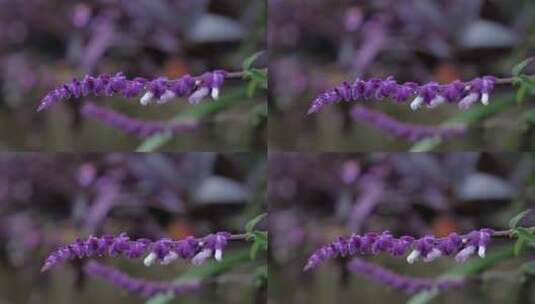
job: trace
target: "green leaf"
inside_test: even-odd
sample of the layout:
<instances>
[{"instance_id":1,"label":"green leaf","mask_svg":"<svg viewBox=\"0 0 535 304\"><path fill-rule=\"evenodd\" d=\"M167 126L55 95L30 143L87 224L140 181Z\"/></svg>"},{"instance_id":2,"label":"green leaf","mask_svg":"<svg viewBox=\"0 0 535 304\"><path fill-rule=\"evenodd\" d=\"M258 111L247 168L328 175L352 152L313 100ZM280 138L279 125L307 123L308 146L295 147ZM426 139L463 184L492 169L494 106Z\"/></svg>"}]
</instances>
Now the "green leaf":
<instances>
[{"instance_id":1,"label":"green leaf","mask_svg":"<svg viewBox=\"0 0 535 304\"><path fill-rule=\"evenodd\" d=\"M268 86L267 69L252 69L245 72L244 77L246 79L250 79L247 91L248 96L252 96L254 93L257 87L260 87L267 90Z\"/></svg>"},{"instance_id":2,"label":"green leaf","mask_svg":"<svg viewBox=\"0 0 535 304\"><path fill-rule=\"evenodd\" d=\"M255 93L258 86L258 83L255 81L250 81L247 86L247 96L250 98L255 95L253 94Z\"/></svg>"},{"instance_id":3,"label":"green leaf","mask_svg":"<svg viewBox=\"0 0 535 304\"><path fill-rule=\"evenodd\" d=\"M247 58L243 61L242 68L244 71L248 71L250 70L252 65L264 52L265 51L260 51L256 53L255 53Z\"/></svg>"},{"instance_id":4,"label":"green leaf","mask_svg":"<svg viewBox=\"0 0 535 304\"><path fill-rule=\"evenodd\" d=\"M268 233L264 231L255 231L253 234L256 242L257 239L260 243L261 241L262 248L267 250L268 238Z\"/></svg>"},{"instance_id":5,"label":"green leaf","mask_svg":"<svg viewBox=\"0 0 535 304\"><path fill-rule=\"evenodd\" d=\"M251 247L250 252L250 256L251 260L257 259L256 258L259 250L266 251L267 251L268 247L267 232L260 231L256 231L252 233L254 237L254 242Z\"/></svg>"},{"instance_id":6,"label":"green leaf","mask_svg":"<svg viewBox=\"0 0 535 304\"><path fill-rule=\"evenodd\" d=\"M407 304L424 304L428 303L439 294L438 290L435 289L424 292L421 292L410 298L407 302Z\"/></svg>"},{"instance_id":7,"label":"green leaf","mask_svg":"<svg viewBox=\"0 0 535 304\"><path fill-rule=\"evenodd\" d=\"M245 231L248 233L252 233L257 224L263 220L267 215L267 213L263 213L259 215L250 220L245 226Z\"/></svg>"},{"instance_id":8,"label":"green leaf","mask_svg":"<svg viewBox=\"0 0 535 304\"><path fill-rule=\"evenodd\" d=\"M174 282L179 283L197 281L218 275L227 271L237 266L249 261L249 253L247 249L243 249L230 254L226 255L220 263L214 260L209 261L202 265L194 267L189 271L184 273L175 279ZM170 294L158 295L146 301L146 304L164 304L168 303L174 299L174 296Z\"/></svg>"},{"instance_id":9,"label":"green leaf","mask_svg":"<svg viewBox=\"0 0 535 304\"><path fill-rule=\"evenodd\" d=\"M248 72L248 76L254 81L258 82L261 86L262 88L266 89L268 88L267 77L267 69L252 69Z\"/></svg>"},{"instance_id":10,"label":"green leaf","mask_svg":"<svg viewBox=\"0 0 535 304\"><path fill-rule=\"evenodd\" d=\"M516 215L512 218L510 220L508 224L509 228L514 229L512 228L516 228L518 224L522 219L526 215L531 212L531 209L527 209L529 210L525 210Z\"/></svg>"},{"instance_id":11,"label":"green leaf","mask_svg":"<svg viewBox=\"0 0 535 304\"><path fill-rule=\"evenodd\" d=\"M168 132L169 133L164 133L152 136L144 140L136 150L138 152L151 152L156 150L172 139L173 135L172 134Z\"/></svg>"},{"instance_id":12,"label":"green leaf","mask_svg":"<svg viewBox=\"0 0 535 304\"><path fill-rule=\"evenodd\" d=\"M260 242L255 241L251 246L250 251L250 255L249 255L251 260L255 260L259 250L261 246Z\"/></svg>"},{"instance_id":13,"label":"green leaf","mask_svg":"<svg viewBox=\"0 0 535 304\"><path fill-rule=\"evenodd\" d=\"M534 60L535 60L535 57L531 57L521 62L513 67L512 71L512 75L516 77L518 77L527 66Z\"/></svg>"},{"instance_id":14,"label":"green leaf","mask_svg":"<svg viewBox=\"0 0 535 304\"><path fill-rule=\"evenodd\" d=\"M534 242L535 240L535 235L528 229L523 227L519 227L515 229L515 231L518 235L518 237L530 242Z\"/></svg>"},{"instance_id":15,"label":"green leaf","mask_svg":"<svg viewBox=\"0 0 535 304\"><path fill-rule=\"evenodd\" d=\"M515 242L514 247L514 255L516 256L520 255L521 252L524 246L525 240L522 238L520 238Z\"/></svg>"},{"instance_id":16,"label":"green leaf","mask_svg":"<svg viewBox=\"0 0 535 304\"><path fill-rule=\"evenodd\" d=\"M527 85L531 89L535 88L535 78L532 77L527 75L520 75L519 78L522 82L523 83Z\"/></svg>"},{"instance_id":17,"label":"green leaf","mask_svg":"<svg viewBox=\"0 0 535 304\"><path fill-rule=\"evenodd\" d=\"M517 91L516 96L516 100L517 104L522 104L525 99L528 93L528 88L523 82L520 87Z\"/></svg>"},{"instance_id":18,"label":"green leaf","mask_svg":"<svg viewBox=\"0 0 535 304\"><path fill-rule=\"evenodd\" d=\"M436 147L442 143L442 139L438 138L431 138L424 140L420 141L415 144L410 148L410 152L424 152L433 150Z\"/></svg>"}]
</instances>

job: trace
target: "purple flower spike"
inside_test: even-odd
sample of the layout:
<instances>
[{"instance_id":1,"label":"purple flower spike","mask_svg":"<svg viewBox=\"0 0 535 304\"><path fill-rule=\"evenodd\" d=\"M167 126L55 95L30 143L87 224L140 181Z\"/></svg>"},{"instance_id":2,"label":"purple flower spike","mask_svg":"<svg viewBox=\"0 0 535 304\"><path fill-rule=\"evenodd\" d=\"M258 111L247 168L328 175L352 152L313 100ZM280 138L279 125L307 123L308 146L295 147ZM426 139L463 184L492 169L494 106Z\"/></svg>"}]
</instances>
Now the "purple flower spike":
<instances>
[{"instance_id":1,"label":"purple flower spike","mask_svg":"<svg viewBox=\"0 0 535 304\"><path fill-rule=\"evenodd\" d=\"M179 258L186 260L192 260L199 254L208 250L211 252L215 250L217 255L215 260L221 260L222 252L226 247L232 235L226 232L220 232L201 238L196 238L190 237L180 240L173 240L165 238L155 241L145 239L131 240L127 235L123 233L117 236L107 236L99 237L91 236L84 240L78 239L70 245L64 246L51 253L46 259L41 271L46 271L62 263L75 259L94 258L104 256L116 257L123 256L130 259L135 259L146 256L143 262L147 266L151 266L155 261L165 265L174 261Z\"/></svg>"},{"instance_id":2,"label":"purple flower spike","mask_svg":"<svg viewBox=\"0 0 535 304\"><path fill-rule=\"evenodd\" d=\"M439 238L429 235L416 239L411 236L403 236L399 238L395 238L387 231L380 234L371 232L363 235L354 234L348 238L339 237L336 241L322 247L315 251L310 257L304 268L305 272L316 267L323 262L331 258L361 255L376 255L382 253L388 253L393 256L398 257L402 256L411 249L411 253L407 256L407 261L411 264L421 259L425 262L430 262L441 256L447 256L456 255L456 260L463 263L468 257L477 251L480 257L483 258L487 247L494 232L493 230L485 228L471 232L465 235L460 236L454 233L444 238Z\"/></svg>"},{"instance_id":3,"label":"purple flower spike","mask_svg":"<svg viewBox=\"0 0 535 304\"><path fill-rule=\"evenodd\" d=\"M411 109L415 110L425 105L431 109L445 102L454 103L458 103L461 109L465 109L471 106L476 100L480 100L484 105L488 104L490 95L498 80L495 76L485 76L481 78L477 78L467 82L463 82L456 80L448 84L439 84L435 82L430 82L422 85L412 82L400 84L391 76L384 80L375 78L368 80L362 80L358 79L351 85L347 82L343 82L342 84L319 95L313 102L307 113L310 114L318 111L326 105L340 102L341 101L352 102L372 100L379 101L388 99L398 102L410 102Z\"/></svg>"},{"instance_id":4,"label":"purple flower spike","mask_svg":"<svg viewBox=\"0 0 535 304\"><path fill-rule=\"evenodd\" d=\"M428 138L439 138L444 140L462 136L466 133L466 128L462 126L439 127L411 124L398 121L388 115L360 106L356 106L352 109L351 114L354 119L371 125L394 137L401 138L413 142L422 140Z\"/></svg>"},{"instance_id":5,"label":"purple flower spike","mask_svg":"<svg viewBox=\"0 0 535 304\"><path fill-rule=\"evenodd\" d=\"M60 85L46 95L41 101L37 111L41 111L50 107L59 102L74 98L84 97L92 94L97 96L102 95L109 96L120 95L126 98L135 98L143 94L140 100L140 104L147 105L155 101L158 103L165 103L176 97L187 97L191 103L197 103L209 95L214 99L218 98L220 89L227 77L230 77L228 72L221 70L217 70L212 72L208 72L196 77L185 75L178 79L170 80L165 77L159 77L150 81L139 77L132 80L127 79L121 72L113 76L105 74L95 77L87 75L81 80L75 79L68 83Z\"/></svg>"},{"instance_id":6,"label":"purple flower spike","mask_svg":"<svg viewBox=\"0 0 535 304\"><path fill-rule=\"evenodd\" d=\"M168 282L157 282L134 278L114 268L106 266L94 261L90 261L84 268L85 273L90 276L101 279L119 288L123 289L132 294L139 295L146 298L152 297L159 294L172 294L177 296L197 290L201 287L199 282L176 283Z\"/></svg>"},{"instance_id":7,"label":"purple flower spike","mask_svg":"<svg viewBox=\"0 0 535 304\"><path fill-rule=\"evenodd\" d=\"M401 291L409 295L412 295L422 291L438 289L440 292L448 289L461 287L465 284L463 279L439 279L417 278L400 275L378 265L366 262L360 259L355 258L347 265L347 269L352 272L358 273L368 279L388 286Z\"/></svg>"},{"instance_id":8,"label":"purple flower spike","mask_svg":"<svg viewBox=\"0 0 535 304\"><path fill-rule=\"evenodd\" d=\"M82 108L81 112L84 117L98 120L110 126L118 129L125 133L134 135L140 138L145 138L160 133L170 132L173 134L183 133L195 130L198 125L195 121L185 121L181 122L165 121L142 121L119 113L104 107L100 107L95 104L87 102Z\"/></svg>"}]
</instances>

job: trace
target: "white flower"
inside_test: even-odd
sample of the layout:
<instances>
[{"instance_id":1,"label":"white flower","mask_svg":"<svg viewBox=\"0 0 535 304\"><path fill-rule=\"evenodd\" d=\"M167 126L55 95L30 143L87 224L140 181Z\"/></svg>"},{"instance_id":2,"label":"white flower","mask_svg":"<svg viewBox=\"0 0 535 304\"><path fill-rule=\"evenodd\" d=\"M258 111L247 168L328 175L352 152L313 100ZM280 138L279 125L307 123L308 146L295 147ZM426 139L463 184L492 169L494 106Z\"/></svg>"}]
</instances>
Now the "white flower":
<instances>
[{"instance_id":1,"label":"white flower","mask_svg":"<svg viewBox=\"0 0 535 304\"><path fill-rule=\"evenodd\" d=\"M442 252L439 250L435 248L433 248L433 250L424 258L424 262L430 262L434 260L442 255Z\"/></svg>"},{"instance_id":2,"label":"white flower","mask_svg":"<svg viewBox=\"0 0 535 304\"><path fill-rule=\"evenodd\" d=\"M436 97L431 100L429 106L428 104L428 108L434 108L439 105L444 103L446 100L443 96L439 95L438 95Z\"/></svg>"},{"instance_id":3,"label":"white flower","mask_svg":"<svg viewBox=\"0 0 535 304\"><path fill-rule=\"evenodd\" d=\"M479 99L479 94L477 93L471 93L463 98L463 99L459 101L458 106L461 110L467 110L474 103Z\"/></svg>"},{"instance_id":4,"label":"white flower","mask_svg":"<svg viewBox=\"0 0 535 304\"><path fill-rule=\"evenodd\" d=\"M462 263L464 262L475 252L476 248L475 246L471 245L462 250L455 256L455 260L460 263Z\"/></svg>"},{"instance_id":5,"label":"white flower","mask_svg":"<svg viewBox=\"0 0 535 304\"><path fill-rule=\"evenodd\" d=\"M424 101L423 97L419 96L418 96L410 103L410 107L412 110L416 110L420 108Z\"/></svg>"},{"instance_id":6,"label":"white flower","mask_svg":"<svg viewBox=\"0 0 535 304\"><path fill-rule=\"evenodd\" d=\"M484 246L479 246L478 251L478 255L482 258L486 257L485 256L486 251L486 247Z\"/></svg>"},{"instance_id":7,"label":"white flower","mask_svg":"<svg viewBox=\"0 0 535 304\"><path fill-rule=\"evenodd\" d=\"M489 103L489 94L487 93L482 93L481 98L481 103L484 105L488 105Z\"/></svg>"},{"instance_id":8,"label":"white flower","mask_svg":"<svg viewBox=\"0 0 535 304\"><path fill-rule=\"evenodd\" d=\"M154 263L157 257L157 255L153 252L151 252L144 260L143 262L145 266L149 267L150 266Z\"/></svg>"},{"instance_id":9,"label":"white flower","mask_svg":"<svg viewBox=\"0 0 535 304\"><path fill-rule=\"evenodd\" d=\"M204 263L208 258L212 256L212 249L203 249L203 250L193 257L191 261L194 265L200 265Z\"/></svg>"},{"instance_id":10,"label":"white flower","mask_svg":"<svg viewBox=\"0 0 535 304\"><path fill-rule=\"evenodd\" d=\"M201 87L190 95L188 99L189 103L192 104L197 104L204 98L210 94L210 89L209 89L206 87Z\"/></svg>"},{"instance_id":11,"label":"white flower","mask_svg":"<svg viewBox=\"0 0 535 304\"><path fill-rule=\"evenodd\" d=\"M166 90L164 94L162 94L158 102L159 104L163 104L166 103L176 97L176 94L173 92L169 90Z\"/></svg>"},{"instance_id":12,"label":"white flower","mask_svg":"<svg viewBox=\"0 0 535 304\"><path fill-rule=\"evenodd\" d=\"M161 263L163 265L167 265L174 261L179 257L178 254L172 251L165 256Z\"/></svg>"},{"instance_id":13,"label":"white flower","mask_svg":"<svg viewBox=\"0 0 535 304\"><path fill-rule=\"evenodd\" d=\"M154 98L154 94L152 92L148 91L141 97L140 102L141 105L145 106L152 102L153 98Z\"/></svg>"},{"instance_id":14,"label":"white flower","mask_svg":"<svg viewBox=\"0 0 535 304\"><path fill-rule=\"evenodd\" d=\"M222 253L223 253L221 249L216 249L215 252L214 257L219 263L222 259Z\"/></svg>"},{"instance_id":15,"label":"white flower","mask_svg":"<svg viewBox=\"0 0 535 304\"><path fill-rule=\"evenodd\" d=\"M217 100L219 97L219 88L215 87L217 88L212 88L211 92L211 96L213 100Z\"/></svg>"},{"instance_id":16,"label":"white flower","mask_svg":"<svg viewBox=\"0 0 535 304\"><path fill-rule=\"evenodd\" d=\"M412 264L419 259L420 255L420 251L418 250L413 250L409 255L407 258L407 262L410 264Z\"/></svg>"}]
</instances>

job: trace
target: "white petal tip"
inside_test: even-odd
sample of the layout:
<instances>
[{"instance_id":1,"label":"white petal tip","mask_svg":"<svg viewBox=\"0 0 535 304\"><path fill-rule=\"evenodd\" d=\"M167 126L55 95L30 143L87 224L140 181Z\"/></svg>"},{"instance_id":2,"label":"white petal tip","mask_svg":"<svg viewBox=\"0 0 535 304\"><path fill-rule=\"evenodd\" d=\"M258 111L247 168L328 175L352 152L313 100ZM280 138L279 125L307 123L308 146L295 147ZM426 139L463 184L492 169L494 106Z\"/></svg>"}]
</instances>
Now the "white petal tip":
<instances>
[{"instance_id":1,"label":"white petal tip","mask_svg":"<svg viewBox=\"0 0 535 304\"><path fill-rule=\"evenodd\" d=\"M163 104L168 102L174 98L176 97L175 93L169 90L167 90L160 98L158 101L159 104Z\"/></svg>"},{"instance_id":2,"label":"white petal tip","mask_svg":"<svg viewBox=\"0 0 535 304\"><path fill-rule=\"evenodd\" d=\"M192 261L191 259L192 264L196 265L200 265L204 263L212 254L212 250L210 249L205 249L203 250L193 257Z\"/></svg>"},{"instance_id":3,"label":"white petal tip","mask_svg":"<svg viewBox=\"0 0 535 304\"><path fill-rule=\"evenodd\" d=\"M442 96L438 95L434 98L433 98L427 107L430 108L434 108L438 106L439 105L443 104L445 102L445 98Z\"/></svg>"},{"instance_id":4,"label":"white petal tip","mask_svg":"<svg viewBox=\"0 0 535 304\"><path fill-rule=\"evenodd\" d=\"M412 263L416 262L420 255L420 252L417 250L413 250L409 255L407 258L407 262L410 264L414 264Z\"/></svg>"},{"instance_id":5,"label":"white petal tip","mask_svg":"<svg viewBox=\"0 0 535 304\"><path fill-rule=\"evenodd\" d=\"M424 262L430 262L438 258L442 255L442 252L439 250L435 248L424 258Z\"/></svg>"},{"instance_id":6,"label":"white petal tip","mask_svg":"<svg viewBox=\"0 0 535 304\"><path fill-rule=\"evenodd\" d=\"M218 249L215 252L214 258L219 262L222 261L222 250Z\"/></svg>"},{"instance_id":7,"label":"white petal tip","mask_svg":"<svg viewBox=\"0 0 535 304\"><path fill-rule=\"evenodd\" d=\"M152 265L155 261L157 256L156 255L154 252L151 252L143 261L144 265L148 267Z\"/></svg>"},{"instance_id":8,"label":"white petal tip","mask_svg":"<svg viewBox=\"0 0 535 304\"><path fill-rule=\"evenodd\" d=\"M171 252L167 255L166 255L161 263L163 265L167 265L174 261L178 258L178 254L174 252Z\"/></svg>"},{"instance_id":9,"label":"white petal tip","mask_svg":"<svg viewBox=\"0 0 535 304\"><path fill-rule=\"evenodd\" d=\"M144 106L145 106L152 102L154 96L152 92L148 91L141 97L140 102L140 104Z\"/></svg>"},{"instance_id":10,"label":"white petal tip","mask_svg":"<svg viewBox=\"0 0 535 304\"><path fill-rule=\"evenodd\" d=\"M219 96L219 88L213 88L211 91L211 96L213 100L218 100Z\"/></svg>"},{"instance_id":11,"label":"white petal tip","mask_svg":"<svg viewBox=\"0 0 535 304\"><path fill-rule=\"evenodd\" d=\"M478 254L481 258L485 258L486 250L487 249L483 246L482 246L481 247L480 246L478 250Z\"/></svg>"},{"instance_id":12,"label":"white petal tip","mask_svg":"<svg viewBox=\"0 0 535 304\"><path fill-rule=\"evenodd\" d=\"M423 99L421 96L417 96L410 104L410 109L414 111L420 108L423 103L424 100Z\"/></svg>"},{"instance_id":13,"label":"white petal tip","mask_svg":"<svg viewBox=\"0 0 535 304\"><path fill-rule=\"evenodd\" d=\"M481 103L484 105L488 105L489 103L489 94L487 93L483 93L481 97Z\"/></svg>"}]
</instances>

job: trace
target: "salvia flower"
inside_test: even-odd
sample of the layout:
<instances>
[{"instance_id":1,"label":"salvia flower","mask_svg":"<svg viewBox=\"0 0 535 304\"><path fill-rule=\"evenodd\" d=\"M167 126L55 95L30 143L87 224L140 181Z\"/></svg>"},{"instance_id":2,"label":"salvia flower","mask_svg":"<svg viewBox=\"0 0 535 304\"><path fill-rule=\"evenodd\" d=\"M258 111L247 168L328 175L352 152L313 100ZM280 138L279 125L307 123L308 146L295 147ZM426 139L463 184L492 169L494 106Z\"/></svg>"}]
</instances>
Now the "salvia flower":
<instances>
[{"instance_id":1,"label":"salvia flower","mask_svg":"<svg viewBox=\"0 0 535 304\"><path fill-rule=\"evenodd\" d=\"M218 98L220 89L229 73L223 70L215 70L196 77L185 75L177 79L169 79L166 77L159 77L153 80L138 77L133 79L127 79L121 71L114 75L104 74L97 76L86 75L83 79L79 80L75 78L71 81L65 84L60 85L46 95L41 101L37 111L46 109L57 103L68 99L85 97L89 95L104 96L120 95L126 98L137 98L140 96L140 104L145 105L155 102L160 104L168 102L176 97L187 97L190 103L196 104L209 95L214 99Z\"/></svg>"},{"instance_id":2,"label":"salvia flower","mask_svg":"<svg viewBox=\"0 0 535 304\"><path fill-rule=\"evenodd\" d=\"M41 270L46 271L59 264L75 259L81 259L101 257L105 256L116 257L122 256L131 259L137 259L145 256L143 262L147 267L157 262L164 265L168 264L179 258L186 260L190 260L196 264L200 264L213 255L216 260L220 261L222 257L222 252L228 243L231 234L227 232L219 232L200 238L188 237L181 240L174 240L166 238L154 241L143 239L132 240L124 233L117 236L108 235L101 237L91 236L84 240L79 239L68 245L61 247L49 255L46 259L44 265ZM197 257L200 255L204 256L202 260ZM208 250L210 254L207 255Z\"/></svg>"},{"instance_id":3,"label":"salvia flower","mask_svg":"<svg viewBox=\"0 0 535 304\"><path fill-rule=\"evenodd\" d=\"M399 83L391 76L383 80L378 78L367 80L356 79L352 84L345 82L334 88L327 90L316 98L309 109L307 115L316 112L326 105L344 101L347 102L366 101L367 100L380 101L388 99L399 103L404 102L410 102L410 109L416 110L424 106L432 108L444 103L457 103L461 109L467 109L473 104L478 101L485 105L489 104L489 97L498 79L493 76L485 76L466 82L462 82L458 80L448 84L439 84L435 82L431 82L420 85L413 82Z\"/></svg>"},{"instance_id":4,"label":"salvia flower","mask_svg":"<svg viewBox=\"0 0 535 304\"><path fill-rule=\"evenodd\" d=\"M392 136L404 139L412 142L430 138L449 139L462 136L466 133L466 127L461 125L440 127L421 125L402 122L395 119L385 114L360 106L355 106L351 112L353 119L366 123Z\"/></svg>"},{"instance_id":5,"label":"salvia flower","mask_svg":"<svg viewBox=\"0 0 535 304\"><path fill-rule=\"evenodd\" d=\"M83 105L81 112L84 117L98 120L107 125L128 134L132 134L140 138L145 138L160 133L169 132L173 134L185 133L196 129L198 125L194 120L177 122L169 121L145 121L136 119L107 108L98 106L96 104L88 102Z\"/></svg>"},{"instance_id":6,"label":"salvia flower","mask_svg":"<svg viewBox=\"0 0 535 304\"><path fill-rule=\"evenodd\" d=\"M304 269L306 271L314 268L326 260L341 257L360 255L377 255L381 253L386 253L397 257L406 255L408 252L407 262L411 264L422 259L425 262L429 262L441 256L448 256L455 255L456 262L464 262L469 257L476 252L482 259L485 255L486 249L494 232L491 229L485 228L461 236L455 233L443 238L438 238L431 235L427 235L417 239L411 236L403 236L399 238L395 238L389 231L385 231L380 234L372 232L362 235L354 234L347 238L340 237L335 241L316 250L309 259Z\"/></svg>"},{"instance_id":7,"label":"salvia flower","mask_svg":"<svg viewBox=\"0 0 535 304\"><path fill-rule=\"evenodd\" d=\"M200 282L188 282L180 283L151 281L142 279L134 278L114 268L106 266L95 261L91 261L84 266L84 271L88 276L101 279L121 289L123 289L132 294L139 295L146 298L152 297L159 294L172 294L176 296L195 291L200 288Z\"/></svg>"},{"instance_id":8,"label":"salvia flower","mask_svg":"<svg viewBox=\"0 0 535 304\"><path fill-rule=\"evenodd\" d=\"M358 273L367 279L380 283L401 291L409 295L428 290L434 290L443 291L448 289L461 287L465 284L465 280L461 278L439 278L435 279L414 277L400 275L378 265L356 258L347 264L347 269L352 272Z\"/></svg>"}]
</instances>

